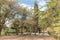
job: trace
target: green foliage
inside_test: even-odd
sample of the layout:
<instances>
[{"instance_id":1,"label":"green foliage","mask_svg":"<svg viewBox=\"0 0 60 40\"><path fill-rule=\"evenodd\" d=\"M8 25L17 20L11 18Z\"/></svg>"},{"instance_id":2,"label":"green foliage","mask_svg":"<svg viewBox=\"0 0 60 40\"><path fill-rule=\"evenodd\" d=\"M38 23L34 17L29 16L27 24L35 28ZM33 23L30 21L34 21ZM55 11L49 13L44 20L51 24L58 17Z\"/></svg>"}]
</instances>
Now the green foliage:
<instances>
[{"instance_id":1,"label":"green foliage","mask_svg":"<svg viewBox=\"0 0 60 40\"><path fill-rule=\"evenodd\" d=\"M52 20L50 20L51 22L51 26L49 26L50 28L51 29L47 28L51 34L57 37L58 37L60 36L60 31L59 32L60 25L60 21L59 23L60 19L60 11L59 13L60 9L59 7L60 5L60 0L51 0L51 1L47 3L48 7L48 11L47 9L48 13L47 18ZM52 31L51 32L51 30L52 30ZM58 36L58 35L59 35L59 36Z\"/></svg>"},{"instance_id":2,"label":"green foliage","mask_svg":"<svg viewBox=\"0 0 60 40\"><path fill-rule=\"evenodd\" d=\"M55 35L60 35L60 0L55 1L57 0L49 0L51 1L46 3L48 4L46 4L48 8L48 10L44 11L40 11L38 5L36 1L35 1L34 5L34 9L33 12L34 10L33 15L31 11L27 10L27 8L21 8L23 7L19 5L14 7L15 4L16 6L17 1L12 1L14 2L10 1L12 2L8 1L4 0L5 1L1 0L0 1L0 35L3 28L3 30L6 30L6 27L8 29L5 24L6 20L7 19L11 20L14 19L12 23L11 28L15 30L17 36L18 35L20 31L22 35L24 32L31 32L29 33L35 32L36 33L41 31L45 31L50 32L52 35L57 36ZM30 17L28 21L27 18L27 17ZM17 14L17 18L16 16ZM21 17L21 18L20 19L20 17ZM53 29L53 30L52 31L52 29ZM6 32L7 34L7 31Z\"/></svg>"}]
</instances>

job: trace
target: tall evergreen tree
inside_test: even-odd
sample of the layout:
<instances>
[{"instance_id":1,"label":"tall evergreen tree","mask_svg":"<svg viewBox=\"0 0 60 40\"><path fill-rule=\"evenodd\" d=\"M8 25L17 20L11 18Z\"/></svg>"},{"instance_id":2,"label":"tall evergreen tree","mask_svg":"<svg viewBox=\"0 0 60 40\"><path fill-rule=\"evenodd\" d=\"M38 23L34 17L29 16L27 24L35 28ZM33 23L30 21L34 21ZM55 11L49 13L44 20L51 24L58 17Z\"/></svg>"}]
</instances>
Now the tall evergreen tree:
<instances>
[{"instance_id":1,"label":"tall evergreen tree","mask_svg":"<svg viewBox=\"0 0 60 40\"><path fill-rule=\"evenodd\" d=\"M39 9L38 6L37 1L35 1L34 6L34 17L35 25L34 26L35 32L39 31L40 34L40 27L38 26L39 24L38 23L39 15L38 17L39 13ZM37 31L37 29L38 29L38 30Z\"/></svg>"}]
</instances>

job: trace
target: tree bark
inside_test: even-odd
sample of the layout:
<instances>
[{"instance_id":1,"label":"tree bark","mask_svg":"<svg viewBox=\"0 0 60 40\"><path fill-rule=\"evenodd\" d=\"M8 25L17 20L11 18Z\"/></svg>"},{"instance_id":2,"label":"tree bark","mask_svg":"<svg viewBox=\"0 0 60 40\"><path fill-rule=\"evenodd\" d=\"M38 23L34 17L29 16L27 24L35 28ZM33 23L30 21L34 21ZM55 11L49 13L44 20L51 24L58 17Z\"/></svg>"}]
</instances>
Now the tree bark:
<instances>
[{"instance_id":1,"label":"tree bark","mask_svg":"<svg viewBox=\"0 0 60 40\"><path fill-rule=\"evenodd\" d=\"M19 35L19 29L18 28L14 30L16 30L16 35Z\"/></svg>"}]
</instances>

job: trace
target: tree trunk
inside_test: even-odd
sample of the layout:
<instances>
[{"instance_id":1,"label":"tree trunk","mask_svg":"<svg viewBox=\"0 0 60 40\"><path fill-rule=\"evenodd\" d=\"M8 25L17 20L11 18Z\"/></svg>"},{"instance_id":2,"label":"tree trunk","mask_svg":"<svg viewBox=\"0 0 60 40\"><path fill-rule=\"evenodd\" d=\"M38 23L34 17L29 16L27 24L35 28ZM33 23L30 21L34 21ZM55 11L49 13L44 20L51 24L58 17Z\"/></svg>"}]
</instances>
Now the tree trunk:
<instances>
[{"instance_id":1,"label":"tree trunk","mask_svg":"<svg viewBox=\"0 0 60 40\"><path fill-rule=\"evenodd\" d=\"M19 35L19 29L17 27L16 31L16 35Z\"/></svg>"},{"instance_id":2,"label":"tree trunk","mask_svg":"<svg viewBox=\"0 0 60 40\"><path fill-rule=\"evenodd\" d=\"M1 25L0 28L0 34L1 36L2 27Z\"/></svg>"},{"instance_id":3,"label":"tree trunk","mask_svg":"<svg viewBox=\"0 0 60 40\"><path fill-rule=\"evenodd\" d=\"M0 29L0 37L1 35L1 30L3 29Z\"/></svg>"}]
</instances>

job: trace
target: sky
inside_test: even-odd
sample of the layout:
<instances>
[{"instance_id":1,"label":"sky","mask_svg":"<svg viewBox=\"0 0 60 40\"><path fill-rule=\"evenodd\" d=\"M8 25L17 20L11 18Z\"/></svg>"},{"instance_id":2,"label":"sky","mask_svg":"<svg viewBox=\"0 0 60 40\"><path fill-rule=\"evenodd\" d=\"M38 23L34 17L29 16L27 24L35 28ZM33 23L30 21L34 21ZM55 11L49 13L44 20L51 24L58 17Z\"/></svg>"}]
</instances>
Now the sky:
<instances>
[{"instance_id":1,"label":"sky","mask_svg":"<svg viewBox=\"0 0 60 40\"><path fill-rule=\"evenodd\" d=\"M19 4L23 6L24 7L32 8L31 7L33 8L34 4L34 2L36 0L19 0ZM38 5L39 7L46 6L46 2L49 0L37 0ZM46 9L48 7L45 7L41 9L42 11Z\"/></svg>"},{"instance_id":2,"label":"sky","mask_svg":"<svg viewBox=\"0 0 60 40\"><path fill-rule=\"evenodd\" d=\"M26 4L32 6L34 6L34 1L36 0L20 0L18 1L22 4ZM47 0L37 0L38 5L42 6L45 5L46 5Z\"/></svg>"}]
</instances>

